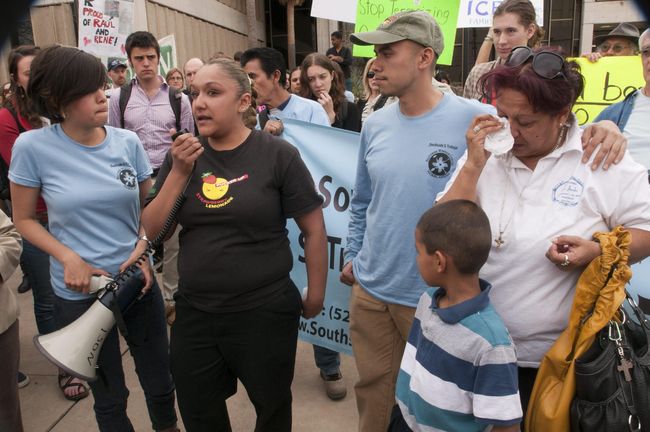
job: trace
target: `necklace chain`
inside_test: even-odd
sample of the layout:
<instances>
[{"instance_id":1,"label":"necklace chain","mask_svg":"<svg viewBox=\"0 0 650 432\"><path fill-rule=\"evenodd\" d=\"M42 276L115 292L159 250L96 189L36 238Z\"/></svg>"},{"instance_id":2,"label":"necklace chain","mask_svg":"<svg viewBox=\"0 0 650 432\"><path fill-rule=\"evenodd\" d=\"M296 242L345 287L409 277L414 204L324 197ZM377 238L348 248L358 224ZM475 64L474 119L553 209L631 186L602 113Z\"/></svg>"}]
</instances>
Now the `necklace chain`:
<instances>
[{"instance_id":1,"label":"necklace chain","mask_svg":"<svg viewBox=\"0 0 650 432\"><path fill-rule=\"evenodd\" d=\"M506 183L504 189L499 218L499 232L498 237L494 239L497 249L502 247L505 243L503 236L510 225L519 205L521 204L521 200L524 193L532 182L530 178L527 185L523 187L518 196L512 211L507 221L503 225L503 217L507 193L511 183L510 177L510 173L512 166L512 154L508 153L508 161L505 174L506 176ZM565 123L560 128L560 133L556 144L550 153L558 149L564 143L569 127L569 125Z\"/></svg>"},{"instance_id":2,"label":"necklace chain","mask_svg":"<svg viewBox=\"0 0 650 432\"><path fill-rule=\"evenodd\" d=\"M503 218L507 194L511 184L510 173L512 166L511 162L512 154L507 157L509 159L505 173L506 177L506 181L504 189L499 218L499 232L498 237L494 239L497 249L502 247L505 243L503 236L510 224L521 202L522 197L530 182L521 190L513 207L512 211L504 225L503 222Z\"/></svg>"}]
</instances>

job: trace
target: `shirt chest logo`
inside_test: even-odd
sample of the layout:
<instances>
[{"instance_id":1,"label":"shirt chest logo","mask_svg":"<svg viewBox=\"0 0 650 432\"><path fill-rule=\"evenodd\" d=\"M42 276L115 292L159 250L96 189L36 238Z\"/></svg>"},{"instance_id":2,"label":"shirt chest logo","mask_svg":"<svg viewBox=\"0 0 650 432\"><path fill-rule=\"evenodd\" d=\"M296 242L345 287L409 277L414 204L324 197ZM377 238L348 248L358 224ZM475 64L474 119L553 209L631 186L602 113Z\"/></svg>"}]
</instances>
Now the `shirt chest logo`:
<instances>
[{"instance_id":1,"label":"shirt chest logo","mask_svg":"<svg viewBox=\"0 0 650 432\"><path fill-rule=\"evenodd\" d=\"M118 170L117 177L120 181L127 189L132 190L136 188L137 184L137 178L132 168L128 167L129 168L123 168Z\"/></svg>"},{"instance_id":2,"label":"shirt chest logo","mask_svg":"<svg viewBox=\"0 0 650 432\"><path fill-rule=\"evenodd\" d=\"M584 185L580 180L572 176L568 179L559 183L553 188L552 195L552 201L567 207L574 207L579 203L584 191Z\"/></svg>"},{"instance_id":3,"label":"shirt chest logo","mask_svg":"<svg viewBox=\"0 0 650 432\"><path fill-rule=\"evenodd\" d=\"M429 155L427 159L427 166L428 172L432 177L436 178L440 178L447 177L450 173L452 168L453 162L453 156L447 152L439 149Z\"/></svg>"},{"instance_id":4,"label":"shirt chest logo","mask_svg":"<svg viewBox=\"0 0 650 432\"><path fill-rule=\"evenodd\" d=\"M231 184L243 181L248 179L248 174L229 180L224 178L218 177L211 172L206 172L201 175L202 184L201 191L196 193L196 197L204 204L206 208L220 208L229 204L234 198L231 196L227 196Z\"/></svg>"}]
</instances>

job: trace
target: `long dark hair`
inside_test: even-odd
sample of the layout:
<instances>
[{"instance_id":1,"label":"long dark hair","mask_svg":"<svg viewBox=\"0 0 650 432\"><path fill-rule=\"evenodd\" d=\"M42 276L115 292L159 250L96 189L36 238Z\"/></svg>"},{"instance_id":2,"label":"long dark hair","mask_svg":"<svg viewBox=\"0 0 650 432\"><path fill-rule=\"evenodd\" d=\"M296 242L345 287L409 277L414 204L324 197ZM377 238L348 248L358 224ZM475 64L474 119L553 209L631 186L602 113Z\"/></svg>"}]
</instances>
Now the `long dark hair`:
<instances>
[{"instance_id":1,"label":"long dark hair","mask_svg":"<svg viewBox=\"0 0 650 432\"><path fill-rule=\"evenodd\" d=\"M318 66L322 67L331 73L333 78L329 94L333 101L334 112L338 115L340 106L346 102L343 74L339 66L324 55L317 53L310 53L303 61L301 65L301 74L300 78L301 84L300 96L316 101L319 97L312 92L307 75L307 71L310 66Z\"/></svg>"},{"instance_id":2,"label":"long dark hair","mask_svg":"<svg viewBox=\"0 0 650 432\"><path fill-rule=\"evenodd\" d=\"M43 49L34 59L32 63L30 80L27 90L27 94L37 112L55 122L63 121L63 109L74 101L105 87L107 77L104 67L98 58L76 48L66 47L55 45Z\"/></svg>"},{"instance_id":3,"label":"long dark hair","mask_svg":"<svg viewBox=\"0 0 650 432\"><path fill-rule=\"evenodd\" d=\"M27 120L30 125L35 128L43 127L43 123L38 113L33 108L24 88L18 84L18 63L25 57L36 56L40 51L39 47L28 45L22 45L10 51L8 58L8 69L10 77L10 84L9 95L5 102L6 107L14 110L23 118Z\"/></svg>"}]
</instances>

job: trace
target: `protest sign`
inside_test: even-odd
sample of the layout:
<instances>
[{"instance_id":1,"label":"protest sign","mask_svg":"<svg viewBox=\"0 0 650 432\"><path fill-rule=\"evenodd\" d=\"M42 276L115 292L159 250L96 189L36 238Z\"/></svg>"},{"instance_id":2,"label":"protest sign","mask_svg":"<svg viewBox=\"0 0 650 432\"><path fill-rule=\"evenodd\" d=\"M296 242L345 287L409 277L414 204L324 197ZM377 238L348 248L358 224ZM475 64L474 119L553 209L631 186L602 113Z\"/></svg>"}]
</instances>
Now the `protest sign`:
<instances>
[{"instance_id":1,"label":"protest sign","mask_svg":"<svg viewBox=\"0 0 650 432\"><path fill-rule=\"evenodd\" d=\"M354 23L356 18L356 10L357 6L356 2L349 0L312 0L311 16L314 17L339 21Z\"/></svg>"},{"instance_id":2,"label":"protest sign","mask_svg":"<svg viewBox=\"0 0 650 432\"><path fill-rule=\"evenodd\" d=\"M78 45L80 49L100 57L126 57L125 44L126 36L132 32L133 24L133 0L80 0L78 12L79 19L78 32Z\"/></svg>"},{"instance_id":3,"label":"protest sign","mask_svg":"<svg viewBox=\"0 0 650 432\"><path fill-rule=\"evenodd\" d=\"M594 121L598 114L609 105L623 100L626 96L645 85L641 60L639 56L613 56L611 57L603 57L593 64L584 58L573 59L580 65L585 84L584 89L574 106L573 110L580 126Z\"/></svg>"},{"instance_id":4,"label":"protest sign","mask_svg":"<svg viewBox=\"0 0 650 432\"><path fill-rule=\"evenodd\" d=\"M177 55L175 39L175 35L171 34L160 39L158 41L160 48L160 54L159 73L164 77L170 69L177 67Z\"/></svg>"},{"instance_id":5,"label":"protest sign","mask_svg":"<svg viewBox=\"0 0 650 432\"><path fill-rule=\"evenodd\" d=\"M351 355L351 342L349 334L349 306L350 287L340 283L339 275L343 265L349 217L349 208L355 176L359 139L358 133L283 118L284 128L283 138L295 145L298 149L315 182L317 190L324 200L323 211L326 225L328 245L328 263L327 288L323 311L315 318L308 320L301 318L298 336L304 341ZM294 263L290 276L301 292L307 285L307 279L304 255L304 240L295 222L289 221L288 227Z\"/></svg>"},{"instance_id":6,"label":"protest sign","mask_svg":"<svg viewBox=\"0 0 650 432\"><path fill-rule=\"evenodd\" d=\"M492 27L493 14L496 9L504 0L461 0L459 9L457 27L460 28ZM539 26L544 26L544 0L531 0L536 12L536 21Z\"/></svg>"},{"instance_id":7,"label":"protest sign","mask_svg":"<svg viewBox=\"0 0 650 432\"><path fill-rule=\"evenodd\" d=\"M437 64L446 65L451 65L453 55L459 7L459 0L358 0L355 29L355 33L373 31L385 20L396 13L405 10L424 10L435 18L442 30L444 38L444 50ZM353 55L359 57L374 57L373 46L366 46L354 45Z\"/></svg>"}]
</instances>

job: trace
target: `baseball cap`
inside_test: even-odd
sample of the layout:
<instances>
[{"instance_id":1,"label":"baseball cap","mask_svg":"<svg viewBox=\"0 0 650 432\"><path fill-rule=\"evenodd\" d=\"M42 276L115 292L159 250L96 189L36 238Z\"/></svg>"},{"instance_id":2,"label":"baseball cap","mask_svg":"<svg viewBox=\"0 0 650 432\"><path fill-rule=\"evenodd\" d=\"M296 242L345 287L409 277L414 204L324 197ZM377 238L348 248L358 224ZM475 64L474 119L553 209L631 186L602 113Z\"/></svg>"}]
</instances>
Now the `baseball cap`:
<instances>
[{"instance_id":1,"label":"baseball cap","mask_svg":"<svg viewBox=\"0 0 650 432\"><path fill-rule=\"evenodd\" d=\"M630 23L623 22L618 25L611 31L605 35L596 36L594 39L597 45L603 42L608 38L613 37L618 37L625 38L630 40L636 44L638 41L640 34L638 28L634 25Z\"/></svg>"},{"instance_id":2,"label":"baseball cap","mask_svg":"<svg viewBox=\"0 0 650 432\"><path fill-rule=\"evenodd\" d=\"M431 47L439 58L444 48L444 40L441 28L433 17L425 11L415 10L410 10L397 13L386 19L375 31L351 34L350 38L352 42L358 45L367 45L388 44L404 40L410 40L426 47Z\"/></svg>"},{"instance_id":3,"label":"baseball cap","mask_svg":"<svg viewBox=\"0 0 650 432\"><path fill-rule=\"evenodd\" d=\"M118 59L114 59L110 61L109 61L107 65L107 70L110 71L118 67L127 67L126 63L122 60Z\"/></svg>"}]
</instances>

